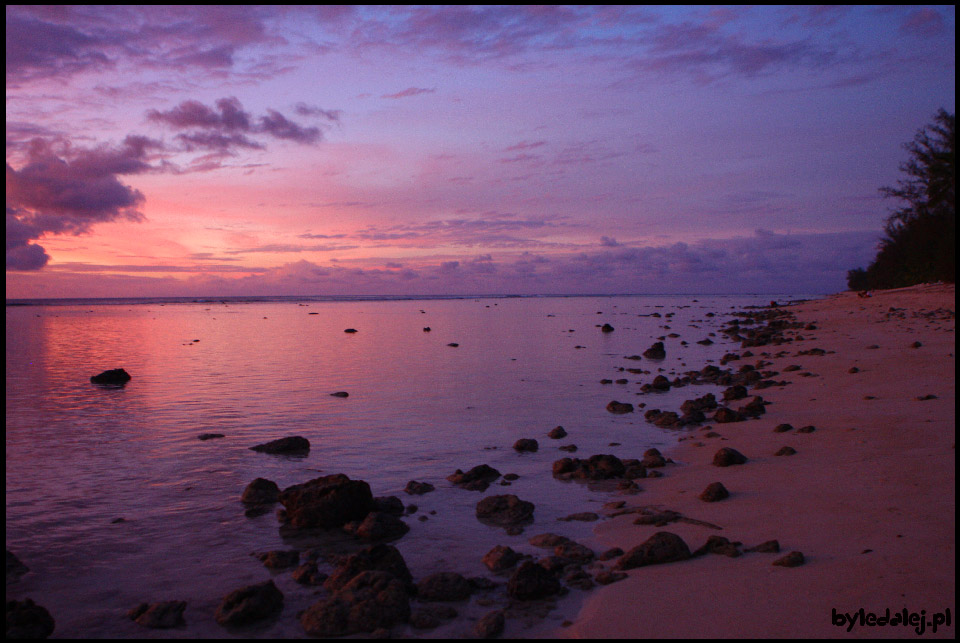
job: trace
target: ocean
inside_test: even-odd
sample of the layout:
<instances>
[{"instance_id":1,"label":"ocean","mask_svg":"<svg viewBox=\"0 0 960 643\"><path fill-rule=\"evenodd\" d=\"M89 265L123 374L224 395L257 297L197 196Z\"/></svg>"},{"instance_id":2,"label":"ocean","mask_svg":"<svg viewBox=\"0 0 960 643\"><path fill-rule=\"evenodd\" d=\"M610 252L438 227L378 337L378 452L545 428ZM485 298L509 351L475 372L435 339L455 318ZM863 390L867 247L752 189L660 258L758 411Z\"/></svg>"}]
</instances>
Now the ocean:
<instances>
[{"instance_id":1,"label":"ocean","mask_svg":"<svg viewBox=\"0 0 960 643\"><path fill-rule=\"evenodd\" d=\"M31 571L7 585L7 599L29 597L49 610L56 622L54 637L304 638L296 615L323 595L292 580L290 571L270 572L252 553L283 549L347 551L363 546L345 535L295 536L281 532L274 512L247 518L239 497L248 483L261 476L284 487L336 472L367 481L375 496L395 496L418 509L404 519L411 530L393 544L401 551L415 580L441 570L504 581L481 564L482 555L498 544L541 557L545 552L526 544L531 535L552 531L588 543L594 523L557 521L573 512L594 511L622 495L551 477L554 460L609 453L622 458L641 457L648 447L669 448L683 432L657 428L644 420L642 411L614 416L604 408L612 399L677 412L683 400L722 390L701 385L643 394L639 386L662 372L668 376L712 364L738 347L716 332L735 310L788 296L656 296L593 297L127 299L8 303L6 322L6 545ZM222 598L234 589L272 578L286 597L281 617L239 632L220 628L213 616ZM485 495L511 493L535 504L534 522L519 536L477 521L475 505ZM184 628L148 631L125 615L141 602L187 600ZM415 637L459 637L469 630L472 620L507 600L502 590L490 592L485 602L457 605L460 617L436 630L400 632ZM480 464L520 476L507 487L494 483L485 493L459 489L445 479ZM307 457L269 455L249 450L256 444L296 434L312 443ZM122 389L92 385L90 376L121 366L133 376ZM668 354L662 362L628 360L662 337ZM434 484L436 491L416 497L402 491L411 479ZM537 439L539 451L520 454L511 447L520 437ZM563 440L550 440L546 434L559 424L569 433ZM200 441L201 433L223 433L223 438ZM649 374L629 374L625 368L649 369ZM575 443L576 454L557 449Z\"/></svg>"}]
</instances>

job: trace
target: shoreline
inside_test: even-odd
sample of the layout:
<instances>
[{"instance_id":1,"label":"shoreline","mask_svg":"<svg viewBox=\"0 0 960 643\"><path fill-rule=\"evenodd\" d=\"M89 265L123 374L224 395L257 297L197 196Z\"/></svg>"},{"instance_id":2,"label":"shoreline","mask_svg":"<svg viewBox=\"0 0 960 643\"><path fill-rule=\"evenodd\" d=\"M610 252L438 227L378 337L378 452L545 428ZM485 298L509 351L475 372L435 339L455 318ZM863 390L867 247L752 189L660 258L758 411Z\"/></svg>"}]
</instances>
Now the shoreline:
<instances>
[{"instance_id":1,"label":"shoreline","mask_svg":"<svg viewBox=\"0 0 960 643\"><path fill-rule=\"evenodd\" d=\"M581 606L565 627L552 620L520 636L560 638L795 637L902 637L919 635L914 626L836 625L833 613L926 612L926 619L950 609L951 625L925 628L922 636L953 637L955 612L955 286L934 284L872 293L865 299L850 291L785 307L799 320L817 329L799 331L804 340L749 349L756 355L730 364L735 367L761 357L787 386L752 391L771 403L757 420L709 425L689 432L664 455L672 459L662 478L641 480L641 493L627 497L626 508L653 507L723 527L719 530L677 521L660 527L633 524L636 514L616 516L598 524L588 545L598 551L620 546L626 552L661 530L679 535L693 551L716 534L751 547L772 539L779 540L781 553L747 553L735 558L715 554L630 570L626 579L561 602L561 607ZM720 447L733 447L749 458L744 465L719 468L710 463ZM720 481L731 492L727 499L709 503L697 498L707 485ZM802 552L806 563L792 569L771 564L792 550ZM812 433L772 432L782 423L816 427ZM795 456L773 456L783 445L795 448ZM813 347L824 349L825 355L796 355ZM703 437L711 430L722 437Z\"/></svg>"}]
</instances>

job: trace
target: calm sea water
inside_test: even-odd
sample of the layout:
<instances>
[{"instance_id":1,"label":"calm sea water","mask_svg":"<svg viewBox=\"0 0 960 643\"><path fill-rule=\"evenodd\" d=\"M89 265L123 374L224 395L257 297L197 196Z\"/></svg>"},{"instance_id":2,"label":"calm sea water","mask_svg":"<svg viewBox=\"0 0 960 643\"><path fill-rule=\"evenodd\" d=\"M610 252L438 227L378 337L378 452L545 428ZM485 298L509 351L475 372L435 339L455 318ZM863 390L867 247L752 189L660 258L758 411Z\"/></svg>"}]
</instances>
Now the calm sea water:
<instances>
[{"instance_id":1,"label":"calm sea water","mask_svg":"<svg viewBox=\"0 0 960 643\"><path fill-rule=\"evenodd\" d=\"M273 513L248 519L239 500L244 487L257 476L274 480L281 488L339 471L369 482L375 496L395 495L420 509L406 520L411 532L396 542L416 580L439 570L492 578L479 559L497 543L542 555L526 543L529 536L551 530L589 543L592 524L556 521L570 513L596 509L617 495L552 479L551 463L567 454L556 447L576 443L579 458L601 453L637 458L649 447L670 447L679 435L647 424L640 413L614 417L604 407L613 399L678 411L683 400L718 390L707 387L684 388L662 394L638 396L640 386L659 373L697 369L733 349L720 335L710 347L695 344L719 327L734 308L770 302L769 296L512 298L369 301L286 301L89 304L6 308L6 544L31 570L6 588L8 599L30 597L50 610L56 621L55 637L304 637L295 614L317 600L316 589L297 585L287 572L269 572L251 552L341 544L283 540ZM286 597L281 618L241 633L224 631L213 620L219 601L233 589L272 577ZM519 537L477 522L473 511L479 498L509 492L536 504L535 522ZM142 601L187 600L186 629L146 630L126 618L125 612ZM509 488L493 484L484 494L454 488L445 477L483 463L520 476ZM271 456L248 447L287 435L304 435L313 445L307 458ZM468 618L494 608L472 604L459 607L463 618L434 632L407 632L415 636L460 636L472 626ZM124 388L110 389L91 385L89 376L121 366L134 377ZM625 360L673 331L682 337L665 339L668 358L661 363ZM413 480L433 482L436 492L410 497L401 490ZM518 438L537 438L541 450L520 455L511 448ZM545 434L559 424L570 434L557 442ZM225 438L199 442L200 433L224 433ZM652 369L651 375L627 374L619 368ZM625 378L630 384L601 384L599 380ZM603 322L615 326L613 333L600 333ZM330 397L334 391L349 391L349 398Z\"/></svg>"}]
</instances>

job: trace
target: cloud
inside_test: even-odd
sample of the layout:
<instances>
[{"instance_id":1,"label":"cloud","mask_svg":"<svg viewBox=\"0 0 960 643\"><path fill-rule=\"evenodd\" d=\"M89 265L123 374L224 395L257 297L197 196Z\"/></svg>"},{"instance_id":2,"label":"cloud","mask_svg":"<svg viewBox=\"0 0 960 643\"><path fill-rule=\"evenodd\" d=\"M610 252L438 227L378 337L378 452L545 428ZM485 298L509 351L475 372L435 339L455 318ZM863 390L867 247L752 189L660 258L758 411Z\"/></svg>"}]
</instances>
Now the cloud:
<instances>
[{"instance_id":1,"label":"cloud","mask_svg":"<svg viewBox=\"0 0 960 643\"><path fill-rule=\"evenodd\" d=\"M396 93L382 95L381 98L392 99L398 99L428 93L433 93L437 90L434 88L423 88L411 87Z\"/></svg>"},{"instance_id":2,"label":"cloud","mask_svg":"<svg viewBox=\"0 0 960 643\"><path fill-rule=\"evenodd\" d=\"M330 121L339 123L342 114L342 110L328 110L301 102L294 105L294 109L298 115L305 116L318 116Z\"/></svg>"},{"instance_id":3,"label":"cloud","mask_svg":"<svg viewBox=\"0 0 960 643\"><path fill-rule=\"evenodd\" d=\"M935 9L929 8L918 9L911 12L906 16L900 27L901 32L917 37L924 38L938 36L946 31L946 26L942 15Z\"/></svg>"},{"instance_id":4,"label":"cloud","mask_svg":"<svg viewBox=\"0 0 960 643\"><path fill-rule=\"evenodd\" d=\"M18 169L6 164L6 202L7 268L15 270L35 270L44 266L49 259L42 247L31 242L49 234L79 235L88 232L95 224L120 219L139 221L144 218L139 208L144 202L143 193L120 182L119 175L144 173L153 169L148 162L150 151L157 143L145 137L128 136L119 147L102 146L90 149L66 148L56 152L49 143L41 139L35 139L26 152L26 162Z\"/></svg>"}]
</instances>

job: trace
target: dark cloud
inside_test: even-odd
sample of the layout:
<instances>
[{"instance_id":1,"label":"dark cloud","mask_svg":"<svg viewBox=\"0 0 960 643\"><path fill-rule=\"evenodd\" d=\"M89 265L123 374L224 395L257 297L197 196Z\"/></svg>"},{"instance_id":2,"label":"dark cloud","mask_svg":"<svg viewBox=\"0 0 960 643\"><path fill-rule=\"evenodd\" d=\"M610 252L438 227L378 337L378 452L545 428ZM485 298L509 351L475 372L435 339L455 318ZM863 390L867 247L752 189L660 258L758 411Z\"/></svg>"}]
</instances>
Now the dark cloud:
<instances>
[{"instance_id":1,"label":"dark cloud","mask_svg":"<svg viewBox=\"0 0 960 643\"><path fill-rule=\"evenodd\" d=\"M103 51L114 44L102 38L87 34L71 27L13 15L8 6L6 20L6 72L8 81L17 81L59 75L67 75L91 68L109 68L113 63Z\"/></svg>"},{"instance_id":2,"label":"dark cloud","mask_svg":"<svg viewBox=\"0 0 960 643\"><path fill-rule=\"evenodd\" d=\"M91 150L67 147L56 152L46 140L35 139L26 151L26 162L18 169L6 163L6 203L7 269L34 270L43 267L49 258L41 246L30 243L48 234L78 235L89 231L94 224L119 219L142 220L143 216L138 209L144 202L143 193L120 182L119 175L144 173L153 169L148 161L150 150L157 146L156 142L144 137L129 136L119 147L100 146Z\"/></svg>"},{"instance_id":3,"label":"dark cloud","mask_svg":"<svg viewBox=\"0 0 960 643\"><path fill-rule=\"evenodd\" d=\"M267 116L261 117L259 123L259 131L279 139L290 140L303 144L314 144L323 138L318 127L302 127L292 122L275 110L267 109Z\"/></svg>"},{"instance_id":4,"label":"dark cloud","mask_svg":"<svg viewBox=\"0 0 960 643\"><path fill-rule=\"evenodd\" d=\"M310 105L300 102L295 105L294 109L298 115L305 116L318 116L324 118L329 121L339 123L342 114L342 110L329 110L323 109L317 106Z\"/></svg>"},{"instance_id":5,"label":"dark cloud","mask_svg":"<svg viewBox=\"0 0 960 643\"><path fill-rule=\"evenodd\" d=\"M396 93L382 95L381 98L390 99L398 99L428 93L433 93L437 90L434 88L425 88L411 87Z\"/></svg>"}]
</instances>

